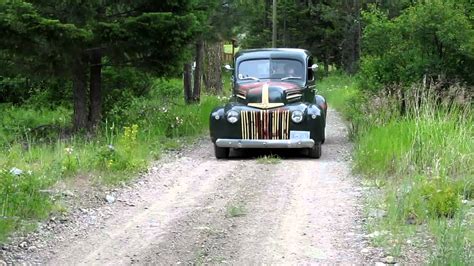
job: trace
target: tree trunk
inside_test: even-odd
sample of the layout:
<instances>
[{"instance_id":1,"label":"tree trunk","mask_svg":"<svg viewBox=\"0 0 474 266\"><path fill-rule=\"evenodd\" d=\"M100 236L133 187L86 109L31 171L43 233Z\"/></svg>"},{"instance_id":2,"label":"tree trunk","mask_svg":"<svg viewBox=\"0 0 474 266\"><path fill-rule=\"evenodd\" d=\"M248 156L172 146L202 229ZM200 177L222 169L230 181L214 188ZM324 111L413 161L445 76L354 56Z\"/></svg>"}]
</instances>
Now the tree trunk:
<instances>
[{"instance_id":1,"label":"tree trunk","mask_svg":"<svg viewBox=\"0 0 474 266\"><path fill-rule=\"evenodd\" d=\"M87 81L86 82L87 77L85 64L85 60L81 57L76 64L73 71L73 99L74 103L73 118L73 127L74 131L79 131L86 128L87 124L88 115L87 102L87 87L86 89Z\"/></svg>"},{"instance_id":2,"label":"tree trunk","mask_svg":"<svg viewBox=\"0 0 474 266\"><path fill-rule=\"evenodd\" d=\"M90 92L89 97L90 95L90 102L89 123L88 125L89 129L94 130L97 126L101 119L102 111L102 101L101 78L101 73L102 67L101 63L102 59L102 52L99 50L94 50L91 55L90 60Z\"/></svg>"},{"instance_id":3,"label":"tree trunk","mask_svg":"<svg viewBox=\"0 0 474 266\"><path fill-rule=\"evenodd\" d=\"M192 67L191 63L186 63L185 65L184 63L183 75L184 95L185 101L187 104L191 103L192 99Z\"/></svg>"},{"instance_id":4,"label":"tree trunk","mask_svg":"<svg viewBox=\"0 0 474 266\"><path fill-rule=\"evenodd\" d=\"M275 48L277 47L277 0L273 0L272 11L272 47Z\"/></svg>"},{"instance_id":5,"label":"tree trunk","mask_svg":"<svg viewBox=\"0 0 474 266\"><path fill-rule=\"evenodd\" d=\"M196 65L194 73L194 81L193 96L192 98L194 102L199 102L200 100L201 89L202 77L203 54L204 53L203 45L204 47L203 42L202 40L198 40L196 44L196 55L195 59Z\"/></svg>"},{"instance_id":6,"label":"tree trunk","mask_svg":"<svg viewBox=\"0 0 474 266\"><path fill-rule=\"evenodd\" d=\"M211 43L207 42L205 45L205 59L204 82L205 86L207 90L213 93L220 93L222 90L222 75L223 53L224 53L223 48L223 43L219 42Z\"/></svg>"}]
</instances>

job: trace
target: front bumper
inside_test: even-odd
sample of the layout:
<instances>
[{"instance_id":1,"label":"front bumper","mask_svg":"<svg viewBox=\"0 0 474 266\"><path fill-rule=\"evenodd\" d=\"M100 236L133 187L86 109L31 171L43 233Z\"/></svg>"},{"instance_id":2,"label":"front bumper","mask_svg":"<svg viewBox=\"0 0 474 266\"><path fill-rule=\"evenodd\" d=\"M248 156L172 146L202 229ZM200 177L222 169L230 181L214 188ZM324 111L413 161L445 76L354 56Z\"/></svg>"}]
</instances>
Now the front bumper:
<instances>
[{"instance_id":1,"label":"front bumper","mask_svg":"<svg viewBox=\"0 0 474 266\"><path fill-rule=\"evenodd\" d=\"M264 140L252 139L251 140L245 139L217 139L215 143L217 147L228 148L312 148L315 144L314 140L310 139L299 140L295 139L291 140L270 140L262 139Z\"/></svg>"}]
</instances>

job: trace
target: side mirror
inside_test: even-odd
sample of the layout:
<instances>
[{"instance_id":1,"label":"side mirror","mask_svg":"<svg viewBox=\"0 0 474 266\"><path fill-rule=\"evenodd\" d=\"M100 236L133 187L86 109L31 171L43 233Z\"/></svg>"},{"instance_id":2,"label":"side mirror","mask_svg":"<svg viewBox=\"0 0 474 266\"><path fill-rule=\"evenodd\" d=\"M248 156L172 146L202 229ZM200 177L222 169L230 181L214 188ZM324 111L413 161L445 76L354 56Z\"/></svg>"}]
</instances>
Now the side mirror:
<instances>
[{"instance_id":1,"label":"side mirror","mask_svg":"<svg viewBox=\"0 0 474 266\"><path fill-rule=\"evenodd\" d=\"M235 69L233 68L229 65L225 65L224 68L228 71L232 71Z\"/></svg>"},{"instance_id":2,"label":"side mirror","mask_svg":"<svg viewBox=\"0 0 474 266\"><path fill-rule=\"evenodd\" d=\"M317 64L314 64L310 67L307 68L313 71L313 72L317 70L319 66Z\"/></svg>"}]
</instances>

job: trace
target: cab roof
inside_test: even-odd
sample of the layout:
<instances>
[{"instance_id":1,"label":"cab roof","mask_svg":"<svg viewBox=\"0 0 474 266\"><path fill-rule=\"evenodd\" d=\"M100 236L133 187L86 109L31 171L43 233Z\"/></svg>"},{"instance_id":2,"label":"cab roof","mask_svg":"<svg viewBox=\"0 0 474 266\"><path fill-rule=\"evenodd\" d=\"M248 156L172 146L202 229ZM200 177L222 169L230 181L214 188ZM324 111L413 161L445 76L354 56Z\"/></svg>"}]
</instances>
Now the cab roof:
<instances>
[{"instance_id":1,"label":"cab roof","mask_svg":"<svg viewBox=\"0 0 474 266\"><path fill-rule=\"evenodd\" d=\"M307 58L311 56L311 53L308 51L303 49L289 48L266 48L262 49L254 49L240 50L236 55L236 63L241 61L250 59L267 58L293 59L300 60L298 61L306 62Z\"/></svg>"}]
</instances>

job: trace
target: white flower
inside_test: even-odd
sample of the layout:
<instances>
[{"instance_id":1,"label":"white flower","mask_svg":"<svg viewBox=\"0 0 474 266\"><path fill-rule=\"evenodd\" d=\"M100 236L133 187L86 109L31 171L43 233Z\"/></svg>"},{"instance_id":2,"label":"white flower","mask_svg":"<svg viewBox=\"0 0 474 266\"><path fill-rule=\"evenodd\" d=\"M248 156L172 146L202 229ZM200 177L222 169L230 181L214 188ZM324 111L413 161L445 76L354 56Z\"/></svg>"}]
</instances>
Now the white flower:
<instances>
[{"instance_id":1,"label":"white flower","mask_svg":"<svg viewBox=\"0 0 474 266\"><path fill-rule=\"evenodd\" d=\"M65 148L65 150L66 154L71 155L72 155L73 151L74 151L73 148L74 147L69 147Z\"/></svg>"},{"instance_id":2,"label":"white flower","mask_svg":"<svg viewBox=\"0 0 474 266\"><path fill-rule=\"evenodd\" d=\"M15 167L14 167L10 169L10 174L17 176L21 175L23 172L24 171Z\"/></svg>"}]
</instances>

